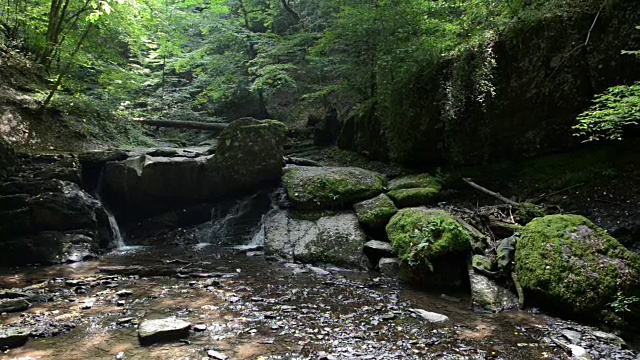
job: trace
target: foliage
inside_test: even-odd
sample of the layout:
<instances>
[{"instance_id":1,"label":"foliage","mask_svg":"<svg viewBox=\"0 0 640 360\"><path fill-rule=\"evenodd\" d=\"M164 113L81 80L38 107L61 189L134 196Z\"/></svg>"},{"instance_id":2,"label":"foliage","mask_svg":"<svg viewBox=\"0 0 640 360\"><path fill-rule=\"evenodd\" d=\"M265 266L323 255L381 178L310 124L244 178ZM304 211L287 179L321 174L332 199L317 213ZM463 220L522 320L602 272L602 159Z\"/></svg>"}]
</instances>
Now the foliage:
<instances>
[{"instance_id":1,"label":"foliage","mask_svg":"<svg viewBox=\"0 0 640 360\"><path fill-rule=\"evenodd\" d=\"M631 312L630 306L640 301L640 298L636 296L626 296L620 291L618 291L613 302L610 303L609 306L616 314L621 315Z\"/></svg>"},{"instance_id":2,"label":"foliage","mask_svg":"<svg viewBox=\"0 0 640 360\"><path fill-rule=\"evenodd\" d=\"M469 249L472 238L464 229L462 225L450 215L440 210L429 210L425 208L407 208L399 211L391 220L386 228L393 250L403 262L412 267L420 265L429 265L432 260L443 255Z\"/></svg>"}]
</instances>

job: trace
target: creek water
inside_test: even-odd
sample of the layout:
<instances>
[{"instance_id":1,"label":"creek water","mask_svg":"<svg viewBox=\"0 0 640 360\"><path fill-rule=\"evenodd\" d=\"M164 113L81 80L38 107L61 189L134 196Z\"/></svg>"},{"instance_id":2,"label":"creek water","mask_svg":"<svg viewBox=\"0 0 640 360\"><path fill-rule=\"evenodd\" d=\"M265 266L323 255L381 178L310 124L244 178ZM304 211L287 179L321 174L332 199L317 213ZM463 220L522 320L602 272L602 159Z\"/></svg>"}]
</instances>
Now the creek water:
<instances>
[{"instance_id":1,"label":"creek water","mask_svg":"<svg viewBox=\"0 0 640 360\"><path fill-rule=\"evenodd\" d=\"M32 304L25 312L0 315L0 323L5 326L30 328L32 335L26 345L0 353L0 359L206 359L222 354L230 359L388 359L567 359L566 351L553 341L566 329L585 329L580 325L539 314L520 311L486 314L471 311L469 294L448 293L444 299L441 293L412 288L374 272L317 267L280 261L267 257L259 250L264 241L264 221L246 221L253 197L234 203L227 211L215 212L211 221L194 227L195 231L182 234L197 240L181 246L146 246L127 251L125 246L94 261L45 267L23 267L0 270L0 287L29 294ZM195 328L187 338L164 344L141 347L136 327L144 319L176 317L190 322ZM431 323L417 315L413 309L420 309L449 316L449 320L442 323ZM262 207L258 220L275 207L272 202ZM626 350L630 360L637 356L633 351Z\"/></svg>"}]
</instances>

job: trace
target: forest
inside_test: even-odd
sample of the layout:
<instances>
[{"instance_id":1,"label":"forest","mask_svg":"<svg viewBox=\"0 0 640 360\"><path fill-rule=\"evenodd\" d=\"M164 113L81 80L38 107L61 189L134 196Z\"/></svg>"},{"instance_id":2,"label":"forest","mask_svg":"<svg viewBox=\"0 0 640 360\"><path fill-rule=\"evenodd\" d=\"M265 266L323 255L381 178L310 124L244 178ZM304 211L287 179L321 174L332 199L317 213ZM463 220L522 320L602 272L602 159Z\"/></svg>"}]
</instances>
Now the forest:
<instances>
[{"instance_id":1,"label":"forest","mask_svg":"<svg viewBox=\"0 0 640 360\"><path fill-rule=\"evenodd\" d=\"M640 359L640 0L0 0L0 248L0 359L16 359Z\"/></svg>"}]
</instances>

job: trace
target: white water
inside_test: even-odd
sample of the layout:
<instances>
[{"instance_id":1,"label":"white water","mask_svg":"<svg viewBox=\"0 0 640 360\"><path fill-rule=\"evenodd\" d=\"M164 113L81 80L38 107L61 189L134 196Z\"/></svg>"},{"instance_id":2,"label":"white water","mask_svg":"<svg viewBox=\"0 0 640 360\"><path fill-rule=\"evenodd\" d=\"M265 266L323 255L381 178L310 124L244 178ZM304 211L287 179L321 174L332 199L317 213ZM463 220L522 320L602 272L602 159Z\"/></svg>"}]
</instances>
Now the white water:
<instances>
[{"instance_id":1,"label":"white water","mask_svg":"<svg viewBox=\"0 0 640 360\"><path fill-rule=\"evenodd\" d=\"M126 247L126 245L123 238L116 220L114 216L110 211L105 208L104 207L105 212L107 215L110 228L113 239L118 249L121 249Z\"/></svg>"},{"instance_id":2,"label":"white water","mask_svg":"<svg viewBox=\"0 0 640 360\"><path fill-rule=\"evenodd\" d=\"M210 221L212 225L208 230L206 235L204 238L200 238L196 248L200 248L205 247L213 243L218 243L231 236L237 235L229 232L233 227L233 221L243 215L250 210L250 204L254 197L255 196L251 196L238 201L237 203L232 206L224 217L220 218L219 209L216 208L212 209L211 219Z\"/></svg>"}]
</instances>

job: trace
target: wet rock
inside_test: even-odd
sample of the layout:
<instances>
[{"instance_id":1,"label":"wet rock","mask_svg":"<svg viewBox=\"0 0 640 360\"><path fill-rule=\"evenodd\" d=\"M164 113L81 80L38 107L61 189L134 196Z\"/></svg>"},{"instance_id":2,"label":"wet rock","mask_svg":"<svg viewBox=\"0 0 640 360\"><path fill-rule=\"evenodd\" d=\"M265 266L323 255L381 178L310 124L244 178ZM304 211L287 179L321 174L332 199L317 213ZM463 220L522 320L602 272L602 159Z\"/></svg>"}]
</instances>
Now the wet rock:
<instances>
[{"instance_id":1,"label":"wet rock","mask_svg":"<svg viewBox=\"0 0 640 360\"><path fill-rule=\"evenodd\" d=\"M580 342L582 335L581 333L573 330L568 329L564 329L559 332L564 336L573 344L577 344Z\"/></svg>"},{"instance_id":2,"label":"wet rock","mask_svg":"<svg viewBox=\"0 0 640 360\"><path fill-rule=\"evenodd\" d=\"M124 317L126 318L121 318L116 320L116 324L121 325L128 324L132 322L132 321L136 319L132 317Z\"/></svg>"},{"instance_id":3,"label":"wet rock","mask_svg":"<svg viewBox=\"0 0 640 360\"><path fill-rule=\"evenodd\" d=\"M267 255L278 255L286 258L304 262L317 263L329 263L342 266L360 267L362 255L362 247L365 242L365 236L360 229L357 219L353 213L341 213L334 215L321 217L315 221L292 218L288 211L278 211L267 218L265 224L265 251Z\"/></svg>"},{"instance_id":4,"label":"wet rock","mask_svg":"<svg viewBox=\"0 0 640 360\"><path fill-rule=\"evenodd\" d=\"M83 166L99 164L103 164L110 161L119 161L124 160L129 156L124 150L118 149L107 149L105 150L97 150L85 152L78 155L78 159Z\"/></svg>"},{"instance_id":5,"label":"wet rock","mask_svg":"<svg viewBox=\"0 0 640 360\"><path fill-rule=\"evenodd\" d=\"M593 319L599 317L610 302L618 296L631 296L640 285L640 256L627 250L616 240L582 216L574 215L552 215L534 219L524 227L516 251L516 274L525 296L525 301L530 304L536 304L550 311Z\"/></svg>"},{"instance_id":6,"label":"wet rock","mask_svg":"<svg viewBox=\"0 0 640 360\"><path fill-rule=\"evenodd\" d=\"M283 181L285 185L288 197L296 207L304 209L321 209L342 208L375 196L383 191L386 182L381 175L364 169L352 167L292 167L286 169Z\"/></svg>"},{"instance_id":7,"label":"wet rock","mask_svg":"<svg viewBox=\"0 0 640 360\"><path fill-rule=\"evenodd\" d=\"M202 332L207 330L207 325L203 324L198 324L193 327L194 332L195 331L198 332Z\"/></svg>"},{"instance_id":8,"label":"wet rock","mask_svg":"<svg viewBox=\"0 0 640 360\"><path fill-rule=\"evenodd\" d=\"M591 360L593 359L591 355L583 348L579 346L571 344L566 345L570 348L572 354L572 358L576 360Z\"/></svg>"},{"instance_id":9,"label":"wet rock","mask_svg":"<svg viewBox=\"0 0 640 360\"><path fill-rule=\"evenodd\" d=\"M116 293L115 295L119 297L128 297L134 294L133 293L133 292L129 290L121 290L117 292Z\"/></svg>"},{"instance_id":10,"label":"wet rock","mask_svg":"<svg viewBox=\"0 0 640 360\"><path fill-rule=\"evenodd\" d=\"M477 269L485 273L491 272L493 267L493 265L492 261L488 257L481 255L474 255L472 259L472 266Z\"/></svg>"},{"instance_id":11,"label":"wet rock","mask_svg":"<svg viewBox=\"0 0 640 360\"><path fill-rule=\"evenodd\" d=\"M39 230L68 230L88 228L93 229L97 228L98 214L102 209L102 205L98 201L82 190L76 184L68 182L63 182L63 187L61 192L51 192L43 193L32 198L29 201L32 219L35 228Z\"/></svg>"},{"instance_id":12,"label":"wet rock","mask_svg":"<svg viewBox=\"0 0 640 360\"><path fill-rule=\"evenodd\" d=\"M138 330L139 343L144 346L159 342L167 342L179 340L188 337L191 324L185 321L173 318L156 319L152 320L145 320L140 323Z\"/></svg>"},{"instance_id":13,"label":"wet rock","mask_svg":"<svg viewBox=\"0 0 640 360\"><path fill-rule=\"evenodd\" d=\"M392 200L386 194L380 194L377 197L354 204L354 209L357 217L360 223L365 229L365 231L371 232L373 235L384 234L384 229L391 218L398 210Z\"/></svg>"},{"instance_id":14,"label":"wet rock","mask_svg":"<svg viewBox=\"0 0 640 360\"><path fill-rule=\"evenodd\" d=\"M515 259L515 248L517 240L517 236L513 236L508 238L501 240L496 249L497 257L497 261L498 267L502 270L506 270L510 269Z\"/></svg>"},{"instance_id":15,"label":"wet rock","mask_svg":"<svg viewBox=\"0 0 640 360\"><path fill-rule=\"evenodd\" d=\"M213 359L222 360L227 360L228 358L229 357L220 352L213 350L208 350L207 353L208 357Z\"/></svg>"},{"instance_id":16,"label":"wet rock","mask_svg":"<svg viewBox=\"0 0 640 360\"><path fill-rule=\"evenodd\" d=\"M418 309L414 308L409 310L423 319L429 322L434 323L439 323L448 321L450 319L445 315L439 314L434 312L430 312L422 309Z\"/></svg>"},{"instance_id":17,"label":"wet rock","mask_svg":"<svg viewBox=\"0 0 640 360\"><path fill-rule=\"evenodd\" d=\"M390 243L376 240L370 240L364 244L363 251L368 257L372 264L378 264L381 258L389 258L394 256L394 254Z\"/></svg>"},{"instance_id":18,"label":"wet rock","mask_svg":"<svg viewBox=\"0 0 640 360\"><path fill-rule=\"evenodd\" d=\"M399 275L400 267L399 258L381 258L378 264L378 270L383 274L390 277L396 277Z\"/></svg>"},{"instance_id":19,"label":"wet rock","mask_svg":"<svg viewBox=\"0 0 640 360\"><path fill-rule=\"evenodd\" d=\"M592 332L591 333L591 334L600 339L606 341L615 345L618 345L624 347L626 346L626 342L621 338L619 336L601 331L596 330Z\"/></svg>"},{"instance_id":20,"label":"wet rock","mask_svg":"<svg viewBox=\"0 0 640 360\"><path fill-rule=\"evenodd\" d=\"M8 313L13 312L20 312L25 310L29 308L30 304L26 299L22 298L11 298L9 299L4 299L0 300L0 313L4 312Z\"/></svg>"},{"instance_id":21,"label":"wet rock","mask_svg":"<svg viewBox=\"0 0 640 360\"><path fill-rule=\"evenodd\" d=\"M27 342L28 338L31 333L31 329L21 328L0 328L0 349L5 348L13 348L18 347L23 345Z\"/></svg>"},{"instance_id":22,"label":"wet rock","mask_svg":"<svg viewBox=\"0 0 640 360\"><path fill-rule=\"evenodd\" d=\"M507 309L514 309L518 308L519 304L518 298L508 290L503 288L494 281L489 279L483 275L475 273L475 270L469 270L469 276L470 280L472 301L475 308L482 310L493 312L498 312Z\"/></svg>"}]
</instances>

